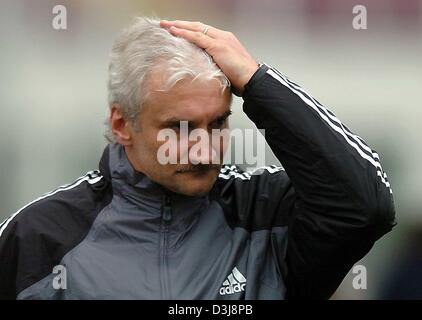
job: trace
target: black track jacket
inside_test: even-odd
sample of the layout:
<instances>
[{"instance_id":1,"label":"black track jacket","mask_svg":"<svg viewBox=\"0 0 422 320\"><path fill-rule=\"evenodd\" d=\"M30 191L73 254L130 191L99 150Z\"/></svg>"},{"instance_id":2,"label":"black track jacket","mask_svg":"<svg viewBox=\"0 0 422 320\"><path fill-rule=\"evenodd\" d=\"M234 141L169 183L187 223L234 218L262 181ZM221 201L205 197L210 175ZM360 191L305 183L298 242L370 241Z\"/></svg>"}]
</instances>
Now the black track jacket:
<instances>
[{"instance_id":1,"label":"black track jacket","mask_svg":"<svg viewBox=\"0 0 422 320\"><path fill-rule=\"evenodd\" d=\"M132 168L119 144L108 144L101 159L99 169L88 173L71 184L59 188L38 198L8 218L0 227L0 299L292 299L302 298L325 299L331 296L352 266L370 250L376 240L392 229L395 223L395 213L391 188L377 154L359 137L353 133L331 112L294 82L273 68L262 65L247 84L243 95L245 112L258 128L265 129L265 139L284 167L268 166L254 173L244 172L236 166L223 165L217 181L209 194L202 197L187 197L168 192Z\"/></svg>"}]
</instances>

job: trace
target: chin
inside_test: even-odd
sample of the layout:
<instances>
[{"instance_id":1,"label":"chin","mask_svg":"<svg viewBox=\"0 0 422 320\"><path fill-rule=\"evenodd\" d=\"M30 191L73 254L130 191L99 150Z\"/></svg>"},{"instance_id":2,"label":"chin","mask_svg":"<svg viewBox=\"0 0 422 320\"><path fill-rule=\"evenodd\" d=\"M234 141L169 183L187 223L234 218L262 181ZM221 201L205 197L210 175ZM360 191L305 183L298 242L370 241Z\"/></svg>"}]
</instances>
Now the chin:
<instances>
[{"instance_id":1,"label":"chin","mask_svg":"<svg viewBox=\"0 0 422 320\"><path fill-rule=\"evenodd\" d=\"M191 186L193 185L187 186L185 182L184 186L180 186L176 192L183 195L197 197L206 195L211 189L212 187L212 183L211 185L209 184L202 186Z\"/></svg>"},{"instance_id":2,"label":"chin","mask_svg":"<svg viewBox=\"0 0 422 320\"><path fill-rule=\"evenodd\" d=\"M179 184L174 188L177 193L189 196L203 196L207 194L212 188L216 180L216 176L201 177L203 178L196 177L181 179Z\"/></svg>"},{"instance_id":3,"label":"chin","mask_svg":"<svg viewBox=\"0 0 422 320\"><path fill-rule=\"evenodd\" d=\"M207 191L196 191L183 193L183 195L193 197L200 197L204 196L208 194L209 190Z\"/></svg>"}]
</instances>

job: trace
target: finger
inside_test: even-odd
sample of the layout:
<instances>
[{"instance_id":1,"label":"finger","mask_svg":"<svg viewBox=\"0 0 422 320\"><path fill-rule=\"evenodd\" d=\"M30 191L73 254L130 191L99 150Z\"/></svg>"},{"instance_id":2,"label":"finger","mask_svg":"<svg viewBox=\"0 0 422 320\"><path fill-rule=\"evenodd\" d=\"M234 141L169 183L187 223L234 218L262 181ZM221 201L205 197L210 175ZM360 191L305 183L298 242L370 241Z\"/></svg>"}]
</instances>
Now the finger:
<instances>
[{"instance_id":1,"label":"finger","mask_svg":"<svg viewBox=\"0 0 422 320\"><path fill-rule=\"evenodd\" d=\"M179 36L193 43L199 47L206 49L210 46L212 40L209 36L202 33L203 32L198 32L185 29L178 28L174 26L172 26L168 29L170 33L176 36Z\"/></svg>"},{"instance_id":2,"label":"finger","mask_svg":"<svg viewBox=\"0 0 422 320\"><path fill-rule=\"evenodd\" d=\"M223 31L213 27L209 26L206 25L200 22L180 21L182 20L169 21L163 20L160 22L160 26L165 28L169 28L172 26L176 27L180 29L184 29L197 32L201 32L203 33L206 29L206 35L207 35L213 38L223 35Z\"/></svg>"},{"instance_id":3,"label":"finger","mask_svg":"<svg viewBox=\"0 0 422 320\"><path fill-rule=\"evenodd\" d=\"M196 31L201 32L204 30L205 26L204 24L199 22L183 21L179 20L171 21L162 20L161 23L161 25L165 27L169 27L174 26L178 28L185 29L192 31Z\"/></svg>"}]
</instances>

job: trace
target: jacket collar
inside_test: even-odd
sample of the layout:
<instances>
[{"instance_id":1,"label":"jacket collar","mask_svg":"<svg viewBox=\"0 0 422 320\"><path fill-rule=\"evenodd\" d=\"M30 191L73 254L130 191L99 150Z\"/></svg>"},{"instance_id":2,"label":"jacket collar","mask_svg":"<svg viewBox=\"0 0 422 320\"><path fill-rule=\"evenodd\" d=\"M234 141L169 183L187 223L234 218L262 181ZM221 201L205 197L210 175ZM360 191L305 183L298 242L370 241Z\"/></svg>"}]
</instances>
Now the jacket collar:
<instances>
[{"instance_id":1,"label":"jacket collar","mask_svg":"<svg viewBox=\"0 0 422 320\"><path fill-rule=\"evenodd\" d=\"M113 196L120 198L119 204L133 208L143 208L147 207L155 210L157 218L161 218L161 210L166 198L170 200L172 211L172 225L177 225L182 229L186 228L186 224L193 222L194 218L199 212L209 205L209 196L194 197L177 194L169 190L150 179L144 174L135 170L128 160L124 147L116 143L111 143L105 149L101 158L99 166L101 173L106 180L112 184Z\"/></svg>"}]
</instances>

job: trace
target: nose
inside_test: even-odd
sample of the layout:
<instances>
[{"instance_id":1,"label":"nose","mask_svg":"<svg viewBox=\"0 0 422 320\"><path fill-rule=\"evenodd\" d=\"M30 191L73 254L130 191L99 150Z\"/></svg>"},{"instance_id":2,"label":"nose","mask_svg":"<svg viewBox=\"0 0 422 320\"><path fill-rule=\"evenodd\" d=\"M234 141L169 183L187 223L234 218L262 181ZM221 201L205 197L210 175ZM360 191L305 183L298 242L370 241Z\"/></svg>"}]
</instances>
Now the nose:
<instances>
[{"instance_id":1,"label":"nose","mask_svg":"<svg viewBox=\"0 0 422 320\"><path fill-rule=\"evenodd\" d=\"M190 137L189 158L189 162L194 165L201 164L212 164L219 163L220 156L220 152L219 143L221 142L212 141L211 136L207 131L203 130L200 134L192 139L192 141Z\"/></svg>"}]
</instances>

